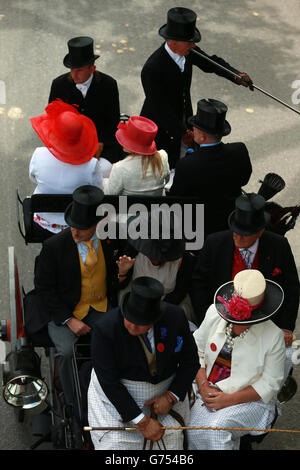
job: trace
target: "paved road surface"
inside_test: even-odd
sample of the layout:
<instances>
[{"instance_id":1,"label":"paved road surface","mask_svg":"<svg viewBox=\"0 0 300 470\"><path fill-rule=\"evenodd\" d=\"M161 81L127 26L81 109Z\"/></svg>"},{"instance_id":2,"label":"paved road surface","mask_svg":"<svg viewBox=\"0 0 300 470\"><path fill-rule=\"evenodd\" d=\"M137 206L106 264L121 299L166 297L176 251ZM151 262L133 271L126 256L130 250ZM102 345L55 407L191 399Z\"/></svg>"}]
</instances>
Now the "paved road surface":
<instances>
[{"instance_id":1,"label":"paved road surface","mask_svg":"<svg viewBox=\"0 0 300 470\"><path fill-rule=\"evenodd\" d=\"M18 232L16 221L15 192L17 187L22 196L32 193L34 187L28 177L28 165L34 149L42 144L30 126L29 118L41 114L46 106L51 82L54 77L65 72L62 60L67 52L67 39L79 35L91 35L101 55L96 67L118 79L122 112L139 115L143 100L143 93L139 77L141 68L147 58L162 42L156 31L165 23L167 10L181 2L167 0L74 0L0 0L0 136L1 148L0 171L0 217L2 228L0 234L0 257L2 264L0 283L0 318L7 318L9 311L7 250L10 245L14 246L17 253L22 281L27 291L32 287L33 260L40 247L25 246ZM249 73L257 85L297 108L297 103L292 103L292 94L296 100L300 95L297 91L300 85L300 47L299 20L300 6L298 0L267 0L219 1L215 0L187 1L182 0L180 5L194 9L199 15L198 26L202 34L201 47L210 54L216 53L238 68ZM227 117L232 127L232 133L224 141L244 141L249 149L253 165L253 174L245 190L258 191L259 181L268 172L277 172L286 180L286 187L274 200L285 206L300 203L299 174L299 116L256 91L252 93L223 79L194 70L192 94L195 111L197 99L214 98L224 101L230 107ZM0 401L0 449L27 449L32 440L28 428L17 423L13 410ZM300 450L300 435L271 433L257 449ZM300 429L299 390L293 400L286 405L275 426L287 429ZM300 221L297 227L287 235L292 247L298 267L300 266ZM298 366L294 371L300 385ZM300 339L299 321L296 332Z\"/></svg>"}]
</instances>

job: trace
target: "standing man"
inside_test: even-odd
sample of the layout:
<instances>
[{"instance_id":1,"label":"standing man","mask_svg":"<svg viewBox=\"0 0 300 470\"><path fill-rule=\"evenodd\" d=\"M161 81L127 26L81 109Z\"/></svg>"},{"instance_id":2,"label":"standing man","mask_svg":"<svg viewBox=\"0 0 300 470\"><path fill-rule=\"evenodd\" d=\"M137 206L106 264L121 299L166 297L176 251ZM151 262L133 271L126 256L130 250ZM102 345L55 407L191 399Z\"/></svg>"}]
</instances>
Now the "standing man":
<instances>
[{"instance_id":1,"label":"standing man","mask_svg":"<svg viewBox=\"0 0 300 470\"><path fill-rule=\"evenodd\" d=\"M168 153L170 168L174 168L178 159L185 154L186 146L193 143L192 133L187 123L187 118L193 115L190 92L193 64L207 73L214 73L236 83L252 88L252 81L248 75L239 71L217 56L209 56L199 48L194 45L201 40L201 35L196 26L196 13L189 9L180 7L169 9L167 17L167 23L159 29L159 34L167 41L162 45L147 59L141 73L141 79L145 94L145 100L140 114L154 121L158 127L158 132L156 140L158 148L163 149ZM237 80L227 73L191 51L193 48L239 75L244 81Z\"/></svg>"},{"instance_id":2,"label":"standing man","mask_svg":"<svg viewBox=\"0 0 300 470\"><path fill-rule=\"evenodd\" d=\"M93 367L88 395L88 411L89 425L94 427L137 426L138 431L97 431L90 433L96 450L142 450L144 439L155 442L163 438L166 448L176 450L183 448L183 433L179 431L162 430L161 426L184 426L182 419L187 425L189 418L189 402L187 394L198 370L199 364L196 346L183 310L177 306L160 301L165 291L162 284L154 278L142 276L134 279L130 293L125 294L119 307L113 310L97 324L92 339L92 355ZM163 448L154 444L153 449Z\"/></svg>"},{"instance_id":3,"label":"standing man","mask_svg":"<svg viewBox=\"0 0 300 470\"><path fill-rule=\"evenodd\" d=\"M252 167L247 148L243 142L222 143L222 137L229 135L232 128L226 119L227 107L224 103L213 99L203 99L198 102L196 115L189 118L188 122L193 128L194 141L199 145L199 149L177 161L174 179L170 191L170 195L181 197L196 197L204 206L204 234L206 239L208 234L228 229L228 217L235 207L235 200L241 193L241 188L248 183L252 172Z\"/></svg>"},{"instance_id":4,"label":"standing man","mask_svg":"<svg viewBox=\"0 0 300 470\"><path fill-rule=\"evenodd\" d=\"M93 39L89 37L76 37L68 40L68 46L69 52L65 57L63 61L64 66L70 69L70 72L62 75L53 80L50 91L49 102L59 98L68 103L74 105L78 105L79 112L89 117L95 124L97 130L99 146L96 155L99 159L100 155L112 163L122 158L122 150L115 138L115 134L120 118L120 112L119 95L117 83L115 79L108 75L96 70L95 61L100 56L94 54L93 45Z\"/></svg>"}]
</instances>

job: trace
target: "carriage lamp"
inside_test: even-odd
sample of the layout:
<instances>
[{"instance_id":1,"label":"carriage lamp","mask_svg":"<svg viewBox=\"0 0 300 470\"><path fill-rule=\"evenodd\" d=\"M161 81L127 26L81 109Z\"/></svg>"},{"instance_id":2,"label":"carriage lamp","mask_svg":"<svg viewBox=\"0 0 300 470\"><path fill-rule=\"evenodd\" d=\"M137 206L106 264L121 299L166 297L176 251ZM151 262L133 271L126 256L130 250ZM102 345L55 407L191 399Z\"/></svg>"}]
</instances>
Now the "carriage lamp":
<instances>
[{"instance_id":1,"label":"carriage lamp","mask_svg":"<svg viewBox=\"0 0 300 470\"><path fill-rule=\"evenodd\" d=\"M5 401L10 405L25 409L33 408L41 404L46 398L48 394L48 388L41 376L40 362L40 358L31 346L27 344L25 339L17 351L13 351L8 354L4 363L3 364L3 396Z\"/></svg>"}]
</instances>

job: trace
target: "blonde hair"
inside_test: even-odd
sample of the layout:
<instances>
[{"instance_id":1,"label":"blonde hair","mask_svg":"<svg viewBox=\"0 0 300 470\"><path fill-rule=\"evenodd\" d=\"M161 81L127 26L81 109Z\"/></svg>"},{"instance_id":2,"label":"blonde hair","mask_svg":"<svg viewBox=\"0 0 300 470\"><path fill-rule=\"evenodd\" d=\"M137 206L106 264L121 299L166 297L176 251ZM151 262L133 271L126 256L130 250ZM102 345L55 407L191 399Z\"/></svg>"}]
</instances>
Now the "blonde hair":
<instances>
[{"instance_id":1,"label":"blonde hair","mask_svg":"<svg viewBox=\"0 0 300 470\"><path fill-rule=\"evenodd\" d=\"M149 165L151 165L152 173L155 178L156 176L156 169L161 177L162 175L163 169L163 165L161 156L159 152L157 151L156 153L149 155L144 155L135 153L130 151L125 148L123 148L125 152L127 152L131 154L129 155L133 158L137 155L141 157L142 169L142 179L145 179L146 175Z\"/></svg>"},{"instance_id":2,"label":"blonde hair","mask_svg":"<svg viewBox=\"0 0 300 470\"><path fill-rule=\"evenodd\" d=\"M148 155L142 155L141 164L142 162L142 179L145 179L146 175L149 165L151 165L151 168L153 176L156 177L156 169L161 177L162 175L163 169L163 165L161 156L159 152L154 153L156 154Z\"/></svg>"}]
</instances>

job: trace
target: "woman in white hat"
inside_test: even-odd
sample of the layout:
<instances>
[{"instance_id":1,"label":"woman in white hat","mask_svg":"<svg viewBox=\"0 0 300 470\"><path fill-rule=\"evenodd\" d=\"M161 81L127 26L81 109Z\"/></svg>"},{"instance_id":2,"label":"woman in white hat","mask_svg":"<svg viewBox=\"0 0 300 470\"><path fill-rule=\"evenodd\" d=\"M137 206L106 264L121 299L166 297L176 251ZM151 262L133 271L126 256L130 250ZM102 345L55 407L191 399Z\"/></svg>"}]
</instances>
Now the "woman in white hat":
<instances>
[{"instance_id":1,"label":"woman in white hat","mask_svg":"<svg viewBox=\"0 0 300 470\"><path fill-rule=\"evenodd\" d=\"M229 428L245 428L241 430L188 430L189 449L238 450L241 436L249 433L248 428L264 429L270 428L276 415L276 398L284 379L285 347L283 333L270 319L282 303L284 295L280 286L273 281L267 280L258 270L245 270L238 273L233 280L221 286L215 294L214 304L209 307L203 322L194 335L198 348L200 367L196 377L198 396L191 410L191 420L188 426L197 426ZM264 434L252 430L249 434Z\"/></svg>"}]
</instances>

